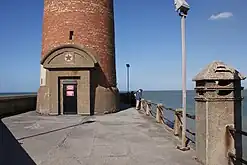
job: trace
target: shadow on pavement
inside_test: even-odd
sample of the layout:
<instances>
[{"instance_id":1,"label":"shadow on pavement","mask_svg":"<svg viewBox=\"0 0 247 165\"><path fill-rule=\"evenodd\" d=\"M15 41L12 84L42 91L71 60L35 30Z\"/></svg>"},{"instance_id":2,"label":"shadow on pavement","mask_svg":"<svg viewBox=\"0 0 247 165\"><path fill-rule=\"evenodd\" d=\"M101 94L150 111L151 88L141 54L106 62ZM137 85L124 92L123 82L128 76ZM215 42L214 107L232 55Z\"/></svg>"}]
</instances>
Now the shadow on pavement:
<instances>
[{"instance_id":1,"label":"shadow on pavement","mask_svg":"<svg viewBox=\"0 0 247 165\"><path fill-rule=\"evenodd\" d=\"M44 132L39 133L37 134L24 137L17 139L18 141L21 140L27 139L30 138L39 136L44 135L51 133L52 133L63 130L70 128L79 126L84 124L96 122L94 121L84 121L84 122L77 124L72 125L65 127L52 130Z\"/></svg>"},{"instance_id":2,"label":"shadow on pavement","mask_svg":"<svg viewBox=\"0 0 247 165\"><path fill-rule=\"evenodd\" d=\"M10 131L2 121L1 119L0 122L0 165L36 165L36 164L28 154L22 147L19 142L18 142Z\"/></svg>"},{"instance_id":3,"label":"shadow on pavement","mask_svg":"<svg viewBox=\"0 0 247 165\"><path fill-rule=\"evenodd\" d=\"M132 107L130 104L128 104L120 103L119 110L118 112L125 110L126 110Z\"/></svg>"}]
</instances>

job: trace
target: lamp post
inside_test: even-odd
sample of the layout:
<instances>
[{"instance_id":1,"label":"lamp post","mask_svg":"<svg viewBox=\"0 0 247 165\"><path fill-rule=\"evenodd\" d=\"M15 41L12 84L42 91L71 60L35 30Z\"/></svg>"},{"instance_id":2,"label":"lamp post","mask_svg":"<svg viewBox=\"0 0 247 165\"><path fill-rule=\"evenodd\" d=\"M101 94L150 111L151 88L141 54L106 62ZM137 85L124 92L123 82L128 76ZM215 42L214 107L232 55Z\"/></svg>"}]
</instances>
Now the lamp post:
<instances>
[{"instance_id":1,"label":"lamp post","mask_svg":"<svg viewBox=\"0 0 247 165\"><path fill-rule=\"evenodd\" d=\"M181 29L182 47L182 106L183 110L182 125L182 146L178 146L178 149L180 149L184 151L189 149L186 145L186 50L185 31L185 19L190 8L188 4L185 0L174 0L174 2L176 10L181 18Z\"/></svg>"},{"instance_id":2,"label":"lamp post","mask_svg":"<svg viewBox=\"0 0 247 165\"><path fill-rule=\"evenodd\" d=\"M129 75L130 77L129 72L130 64L126 64L127 72L127 91L129 94L129 89L130 91L129 87L130 83L129 85L130 81L129 83L130 80Z\"/></svg>"},{"instance_id":3,"label":"lamp post","mask_svg":"<svg viewBox=\"0 0 247 165\"><path fill-rule=\"evenodd\" d=\"M129 82L129 72L130 64L126 64L127 74L127 78L126 76L127 82L126 81L127 85L127 89L128 101L130 105L131 103L130 95Z\"/></svg>"}]
</instances>

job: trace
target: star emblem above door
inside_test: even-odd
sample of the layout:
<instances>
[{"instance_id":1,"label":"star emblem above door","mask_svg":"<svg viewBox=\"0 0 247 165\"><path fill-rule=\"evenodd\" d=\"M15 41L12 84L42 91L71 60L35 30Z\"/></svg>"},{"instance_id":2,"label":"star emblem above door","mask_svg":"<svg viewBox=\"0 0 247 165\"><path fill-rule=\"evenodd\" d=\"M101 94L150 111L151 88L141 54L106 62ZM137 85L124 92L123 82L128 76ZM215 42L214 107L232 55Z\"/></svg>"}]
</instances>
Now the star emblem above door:
<instances>
[{"instance_id":1,"label":"star emblem above door","mask_svg":"<svg viewBox=\"0 0 247 165\"><path fill-rule=\"evenodd\" d=\"M68 62L72 61L73 59L73 55L69 52L65 54L65 61Z\"/></svg>"}]
</instances>

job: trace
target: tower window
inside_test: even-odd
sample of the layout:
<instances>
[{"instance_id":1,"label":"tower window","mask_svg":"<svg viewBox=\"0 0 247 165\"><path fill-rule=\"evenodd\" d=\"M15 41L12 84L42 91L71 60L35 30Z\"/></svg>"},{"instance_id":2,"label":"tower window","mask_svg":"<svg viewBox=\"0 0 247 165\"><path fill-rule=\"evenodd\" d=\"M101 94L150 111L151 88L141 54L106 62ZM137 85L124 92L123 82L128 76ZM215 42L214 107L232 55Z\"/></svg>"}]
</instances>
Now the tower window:
<instances>
[{"instance_id":1,"label":"tower window","mask_svg":"<svg viewBox=\"0 0 247 165\"><path fill-rule=\"evenodd\" d=\"M69 34L69 40L73 40L74 31L70 31Z\"/></svg>"}]
</instances>

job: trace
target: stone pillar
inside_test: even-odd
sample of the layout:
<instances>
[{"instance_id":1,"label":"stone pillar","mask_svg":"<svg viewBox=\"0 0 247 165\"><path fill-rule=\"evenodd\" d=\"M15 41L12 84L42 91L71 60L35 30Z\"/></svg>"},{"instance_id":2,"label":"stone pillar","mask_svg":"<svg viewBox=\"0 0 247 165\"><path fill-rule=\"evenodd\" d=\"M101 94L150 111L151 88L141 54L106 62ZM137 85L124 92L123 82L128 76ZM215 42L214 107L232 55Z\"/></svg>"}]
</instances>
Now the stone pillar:
<instances>
[{"instance_id":1,"label":"stone pillar","mask_svg":"<svg viewBox=\"0 0 247 165\"><path fill-rule=\"evenodd\" d=\"M241 80L246 79L238 71L228 66L222 62L215 61L209 65L192 80L197 82L196 83L195 109L196 113L196 149L197 159L201 162L206 165L225 165L229 163L228 152L233 149L227 145L227 138L226 125L230 124L234 124L235 128L241 130L241 104L242 100L241 91L243 89L241 86ZM235 148L236 148L235 152L240 158L242 155L241 146L242 142L241 135L235 141Z\"/></svg>"}]
</instances>

